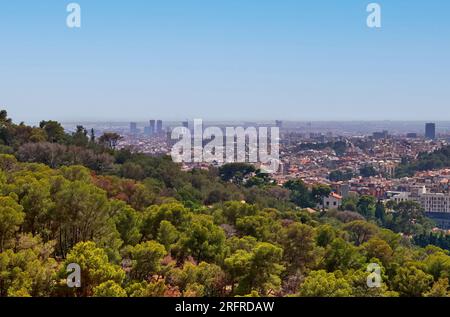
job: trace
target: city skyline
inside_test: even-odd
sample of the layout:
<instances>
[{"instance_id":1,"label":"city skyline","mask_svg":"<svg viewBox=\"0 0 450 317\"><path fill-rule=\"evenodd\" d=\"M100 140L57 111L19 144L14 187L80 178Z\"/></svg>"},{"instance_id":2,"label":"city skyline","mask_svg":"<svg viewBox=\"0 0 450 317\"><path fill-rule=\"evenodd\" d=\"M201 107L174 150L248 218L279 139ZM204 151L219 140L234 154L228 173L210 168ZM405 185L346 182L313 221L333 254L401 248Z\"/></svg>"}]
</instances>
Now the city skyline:
<instances>
[{"instance_id":1,"label":"city skyline","mask_svg":"<svg viewBox=\"0 0 450 317\"><path fill-rule=\"evenodd\" d=\"M425 133L427 124L435 124L435 131L450 131L450 121L391 121L387 120L373 121L314 121L300 121L278 120L245 121L239 120L218 121L210 120L206 120L198 119L203 121L205 125L217 125L224 126L228 125L259 126L263 125L283 127L288 129L306 127L317 129L322 129L326 130L330 128L343 127L354 127L360 126L365 127L369 130L371 129L380 130L396 128L407 131L409 129L419 129ZM157 120L147 120L143 121L137 120L135 121L84 121L61 122L64 125L89 124L101 124L122 125L127 126L132 123L142 127L152 126L152 122ZM194 120L161 120L164 126L183 126L187 127L192 126ZM37 126L38 123L31 123ZM280 122L279 126L276 122Z\"/></svg>"}]
</instances>

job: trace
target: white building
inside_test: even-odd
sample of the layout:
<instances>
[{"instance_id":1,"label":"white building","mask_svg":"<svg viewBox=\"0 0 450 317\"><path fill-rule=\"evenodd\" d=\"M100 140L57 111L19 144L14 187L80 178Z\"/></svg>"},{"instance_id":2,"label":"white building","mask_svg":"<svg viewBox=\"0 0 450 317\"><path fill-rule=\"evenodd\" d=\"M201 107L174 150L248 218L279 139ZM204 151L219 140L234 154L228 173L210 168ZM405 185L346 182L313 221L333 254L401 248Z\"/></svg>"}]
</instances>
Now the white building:
<instances>
[{"instance_id":1,"label":"white building","mask_svg":"<svg viewBox=\"0 0 450 317\"><path fill-rule=\"evenodd\" d=\"M450 213L450 194L438 193L433 193L427 192L425 185L419 192L418 196L415 200L424 208L425 212L434 213Z\"/></svg>"},{"instance_id":2,"label":"white building","mask_svg":"<svg viewBox=\"0 0 450 317\"><path fill-rule=\"evenodd\" d=\"M401 192L387 192L387 198L397 203L399 203L410 200L415 201L421 205L425 212L430 213L450 213L450 193L434 193L428 192L425 186L418 188L417 193Z\"/></svg>"},{"instance_id":3,"label":"white building","mask_svg":"<svg viewBox=\"0 0 450 317\"><path fill-rule=\"evenodd\" d=\"M410 193L408 192L399 192L389 191L385 193L387 194L386 195L389 200L393 201L398 204L398 203L410 200Z\"/></svg>"}]
</instances>

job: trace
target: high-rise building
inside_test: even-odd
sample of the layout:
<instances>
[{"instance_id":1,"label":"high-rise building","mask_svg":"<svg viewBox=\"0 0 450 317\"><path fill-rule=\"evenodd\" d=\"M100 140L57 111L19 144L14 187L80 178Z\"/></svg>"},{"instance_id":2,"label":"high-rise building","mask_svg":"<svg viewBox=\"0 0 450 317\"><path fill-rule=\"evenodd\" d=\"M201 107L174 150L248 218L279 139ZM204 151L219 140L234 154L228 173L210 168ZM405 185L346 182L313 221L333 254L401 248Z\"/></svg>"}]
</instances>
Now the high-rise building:
<instances>
[{"instance_id":1,"label":"high-rise building","mask_svg":"<svg viewBox=\"0 0 450 317\"><path fill-rule=\"evenodd\" d=\"M381 132L374 132L373 134L373 138L376 139L385 139L389 137L389 132L386 130L385 130Z\"/></svg>"},{"instance_id":2,"label":"high-rise building","mask_svg":"<svg viewBox=\"0 0 450 317\"><path fill-rule=\"evenodd\" d=\"M149 121L150 125L149 130L149 134L152 135L155 133L155 125L156 127L155 122L157 121L153 120L151 120Z\"/></svg>"},{"instance_id":3,"label":"high-rise building","mask_svg":"<svg viewBox=\"0 0 450 317\"><path fill-rule=\"evenodd\" d=\"M183 121L182 124L183 127L188 129L189 127L189 122L187 121Z\"/></svg>"},{"instance_id":4,"label":"high-rise building","mask_svg":"<svg viewBox=\"0 0 450 317\"><path fill-rule=\"evenodd\" d=\"M283 121L277 120L276 121L276 127L280 128L281 129L283 125Z\"/></svg>"},{"instance_id":5,"label":"high-rise building","mask_svg":"<svg viewBox=\"0 0 450 317\"><path fill-rule=\"evenodd\" d=\"M162 128L162 124L163 124L162 120L157 120L156 127L156 132L157 134L161 134L163 130Z\"/></svg>"},{"instance_id":6,"label":"high-rise building","mask_svg":"<svg viewBox=\"0 0 450 317\"><path fill-rule=\"evenodd\" d=\"M432 140L436 139L436 127L435 123L427 123L425 127L425 137Z\"/></svg>"},{"instance_id":7,"label":"high-rise building","mask_svg":"<svg viewBox=\"0 0 450 317\"><path fill-rule=\"evenodd\" d=\"M138 134L137 123L135 122L130 122L130 133L133 134Z\"/></svg>"}]
</instances>

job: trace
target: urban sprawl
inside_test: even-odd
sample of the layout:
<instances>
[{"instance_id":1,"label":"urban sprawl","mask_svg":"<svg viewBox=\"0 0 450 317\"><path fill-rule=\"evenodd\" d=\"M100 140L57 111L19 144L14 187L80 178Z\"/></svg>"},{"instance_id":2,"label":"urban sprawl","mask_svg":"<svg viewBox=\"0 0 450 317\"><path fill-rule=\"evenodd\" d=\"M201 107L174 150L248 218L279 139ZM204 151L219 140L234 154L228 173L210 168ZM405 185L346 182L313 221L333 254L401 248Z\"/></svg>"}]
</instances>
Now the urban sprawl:
<instances>
[{"instance_id":1,"label":"urban sprawl","mask_svg":"<svg viewBox=\"0 0 450 317\"><path fill-rule=\"evenodd\" d=\"M421 124L422 131L408 132L408 125L405 124L392 133L387 129L368 133L369 128L383 127L383 123L310 123L298 124L291 122L276 121L271 123L262 123L244 122L239 125L245 128L251 126L275 126L280 128L280 164L278 172L272 175L272 179L280 185L294 179L300 179L310 187L318 184L329 185L333 190L313 212L323 209L337 209L343 206L348 198L363 195L370 195L383 202L415 201L421 205L427 216L434 220L437 225L436 230L450 230L450 168L417 171L412 175L403 175L399 169L404 161L413 160L424 153L431 153L449 145L450 135L447 129L442 133L437 133L437 125L433 123ZM171 138L171 130L178 125L193 130L191 121L165 123L161 120L151 120L147 123L132 122L128 124L99 123L91 124L93 133L115 132L121 136L116 148L126 148L151 155L169 155L172 147L176 141ZM194 168L207 169L214 163L197 163L183 163L182 170L190 170ZM232 123L214 123L214 126L229 127ZM66 129L70 130L77 125L66 124ZM419 123L409 124L417 129ZM319 132L320 128L328 132ZM391 121L390 126L396 126Z\"/></svg>"}]
</instances>

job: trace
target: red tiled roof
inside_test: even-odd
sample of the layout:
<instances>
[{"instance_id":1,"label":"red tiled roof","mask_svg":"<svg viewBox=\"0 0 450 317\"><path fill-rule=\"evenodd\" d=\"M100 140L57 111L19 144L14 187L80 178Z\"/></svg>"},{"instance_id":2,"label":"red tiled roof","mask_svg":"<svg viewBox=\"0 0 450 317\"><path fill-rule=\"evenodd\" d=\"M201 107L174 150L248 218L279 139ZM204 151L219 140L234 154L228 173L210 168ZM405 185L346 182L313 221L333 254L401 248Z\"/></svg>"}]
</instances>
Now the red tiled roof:
<instances>
[{"instance_id":1,"label":"red tiled roof","mask_svg":"<svg viewBox=\"0 0 450 317\"><path fill-rule=\"evenodd\" d=\"M330 194L331 197L338 199L342 199L343 197L339 195L338 194L333 192L333 193Z\"/></svg>"}]
</instances>

